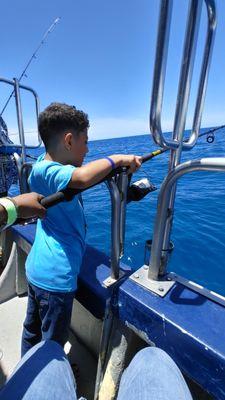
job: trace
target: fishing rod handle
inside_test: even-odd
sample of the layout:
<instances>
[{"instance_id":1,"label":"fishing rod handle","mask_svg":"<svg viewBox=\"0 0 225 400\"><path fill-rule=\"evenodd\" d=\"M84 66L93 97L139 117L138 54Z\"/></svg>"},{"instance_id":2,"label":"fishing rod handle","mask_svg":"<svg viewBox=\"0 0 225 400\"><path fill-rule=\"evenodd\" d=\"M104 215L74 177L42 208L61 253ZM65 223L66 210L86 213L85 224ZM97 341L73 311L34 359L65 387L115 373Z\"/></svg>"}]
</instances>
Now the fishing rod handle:
<instances>
[{"instance_id":1,"label":"fishing rod handle","mask_svg":"<svg viewBox=\"0 0 225 400\"><path fill-rule=\"evenodd\" d=\"M57 192L41 199L40 201L41 205L47 209L59 203L60 202L65 200L65 193L62 191L58 191L60 192Z\"/></svg>"}]
</instances>

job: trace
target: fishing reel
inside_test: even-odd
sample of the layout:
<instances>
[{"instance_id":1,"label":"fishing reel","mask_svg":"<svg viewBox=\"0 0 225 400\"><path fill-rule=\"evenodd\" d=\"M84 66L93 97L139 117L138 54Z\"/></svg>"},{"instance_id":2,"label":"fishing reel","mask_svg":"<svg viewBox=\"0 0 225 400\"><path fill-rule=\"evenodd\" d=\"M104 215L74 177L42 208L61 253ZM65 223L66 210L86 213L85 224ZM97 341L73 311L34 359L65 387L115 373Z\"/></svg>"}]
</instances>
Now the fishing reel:
<instances>
[{"instance_id":1,"label":"fishing reel","mask_svg":"<svg viewBox=\"0 0 225 400\"><path fill-rule=\"evenodd\" d=\"M131 202L132 201L139 201L144 198L147 194L156 190L157 190L157 187L146 178L144 178L142 179L137 181L131 184L128 189L127 194L127 203Z\"/></svg>"},{"instance_id":2,"label":"fishing reel","mask_svg":"<svg viewBox=\"0 0 225 400\"><path fill-rule=\"evenodd\" d=\"M213 143L215 139L215 137L214 133L209 133L211 134L208 134L206 139L208 143Z\"/></svg>"}]
</instances>

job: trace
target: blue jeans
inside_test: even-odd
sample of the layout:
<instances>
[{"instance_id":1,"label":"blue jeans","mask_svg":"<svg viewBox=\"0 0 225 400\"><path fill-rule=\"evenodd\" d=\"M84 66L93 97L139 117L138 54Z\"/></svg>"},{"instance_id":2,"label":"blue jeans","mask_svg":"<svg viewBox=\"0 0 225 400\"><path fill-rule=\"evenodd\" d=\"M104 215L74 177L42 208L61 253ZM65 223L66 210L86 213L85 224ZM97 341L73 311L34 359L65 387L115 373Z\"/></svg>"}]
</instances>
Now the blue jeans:
<instances>
[{"instance_id":1,"label":"blue jeans","mask_svg":"<svg viewBox=\"0 0 225 400\"><path fill-rule=\"evenodd\" d=\"M126 370L124 372L120 384L117 400L192 400L192 397L181 373L174 361L161 349L153 347L147 347L137 353Z\"/></svg>"},{"instance_id":2,"label":"blue jeans","mask_svg":"<svg viewBox=\"0 0 225 400\"><path fill-rule=\"evenodd\" d=\"M70 365L64 352L61 346L52 341L42 341L27 352L17 366L12 375L0 391L0 400L72 400L70 399L76 400L76 385Z\"/></svg>"},{"instance_id":3,"label":"blue jeans","mask_svg":"<svg viewBox=\"0 0 225 400\"><path fill-rule=\"evenodd\" d=\"M13 374L0 392L0 400L38 400L77 400L75 383L71 368L63 350L58 344L52 341L43 342L43 341L28 351L19 364ZM138 352L122 376L119 392L117 400L192 400L191 395L182 375L178 368L171 358L163 351L157 348L149 347Z\"/></svg>"},{"instance_id":4,"label":"blue jeans","mask_svg":"<svg viewBox=\"0 0 225 400\"><path fill-rule=\"evenodd\" d=\"M64 345L68 339L74 295L74 292L63 293L61 292L51 292L37 287L29 283L28 286L28 301L26 318L24 322L21 349L21 356L23 357L28 350L42 340L54 340L64 347Z\"/></svg>"}]
</instances>

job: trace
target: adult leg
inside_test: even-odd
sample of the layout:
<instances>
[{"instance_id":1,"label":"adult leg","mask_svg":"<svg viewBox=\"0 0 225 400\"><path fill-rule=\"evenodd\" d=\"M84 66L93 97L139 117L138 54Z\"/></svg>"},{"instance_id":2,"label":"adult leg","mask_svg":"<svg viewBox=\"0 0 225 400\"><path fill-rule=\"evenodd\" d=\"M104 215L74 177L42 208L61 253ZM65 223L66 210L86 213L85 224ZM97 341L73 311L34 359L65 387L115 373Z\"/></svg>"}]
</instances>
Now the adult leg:
<instances>
[{"instance_id":1,"label":"adult leg","mask_svg":"<svg viewBox=\"0 0 225 400\"><path fill-rule=\"evenodd\" d=\"M23 357L28 350L35 345L41 341L41 322L39 314L38 304L36 298L35 291L32 285L28 284L28 300L26 317L23 326L22 340L21 347L21 356Z\"/></svg>"},{"instance_id":2,"label":"adult leg","mask_svg":"<svg viewBox=\"0 0 225 400\"><path fill-rule=\"evenodd\" d=\"M172 359L161 349L153 347L148 347L137 353L124 373L123 372L118 395L117 400L151 400L191 400L192 397L180 371Z\"/></svg>"},{"instance_id":3,"label":"adult leg","mask_svg":"<svg viewBox=\"0 0 225 400\"><path fill-rule=\"evenodd\" d=\"M42 341L27 352L18 365L10 378L0 391L0 400L6 399L11 400L60 400L64 399L69 400L76 400L76 386L72 371L62 347L53 341Z\"/></svg>"}]
</instances>

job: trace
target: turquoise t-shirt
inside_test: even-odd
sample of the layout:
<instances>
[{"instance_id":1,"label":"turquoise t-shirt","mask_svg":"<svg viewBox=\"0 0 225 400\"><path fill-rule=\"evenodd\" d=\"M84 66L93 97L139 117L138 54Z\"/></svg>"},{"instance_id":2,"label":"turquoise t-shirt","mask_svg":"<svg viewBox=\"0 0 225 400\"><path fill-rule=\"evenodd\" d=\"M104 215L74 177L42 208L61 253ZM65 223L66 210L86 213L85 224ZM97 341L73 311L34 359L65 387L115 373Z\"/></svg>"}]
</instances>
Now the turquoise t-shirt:
<instances>
[{"instance_id":1,"label":"turquoise t-shirt","mask_svg":"<svg viewBox=\"0 0 225 400\"><path fill-rule=\"evenodd\" d=\"M85 248L85 218L79 194L68 202L63 202L48 209L46 217L42 220L38 220L35 240L26 262L26 274L29 282L41 288L51 291L67 292L74 291L77 286L77 276L79 272ZM31 190L46 196L66 188L75 169L73 165L65 165L55 162L44 160L44 154L38 158L36 163L33 167L29 179L29 183Z\"/></svg>"}]
</instances>

